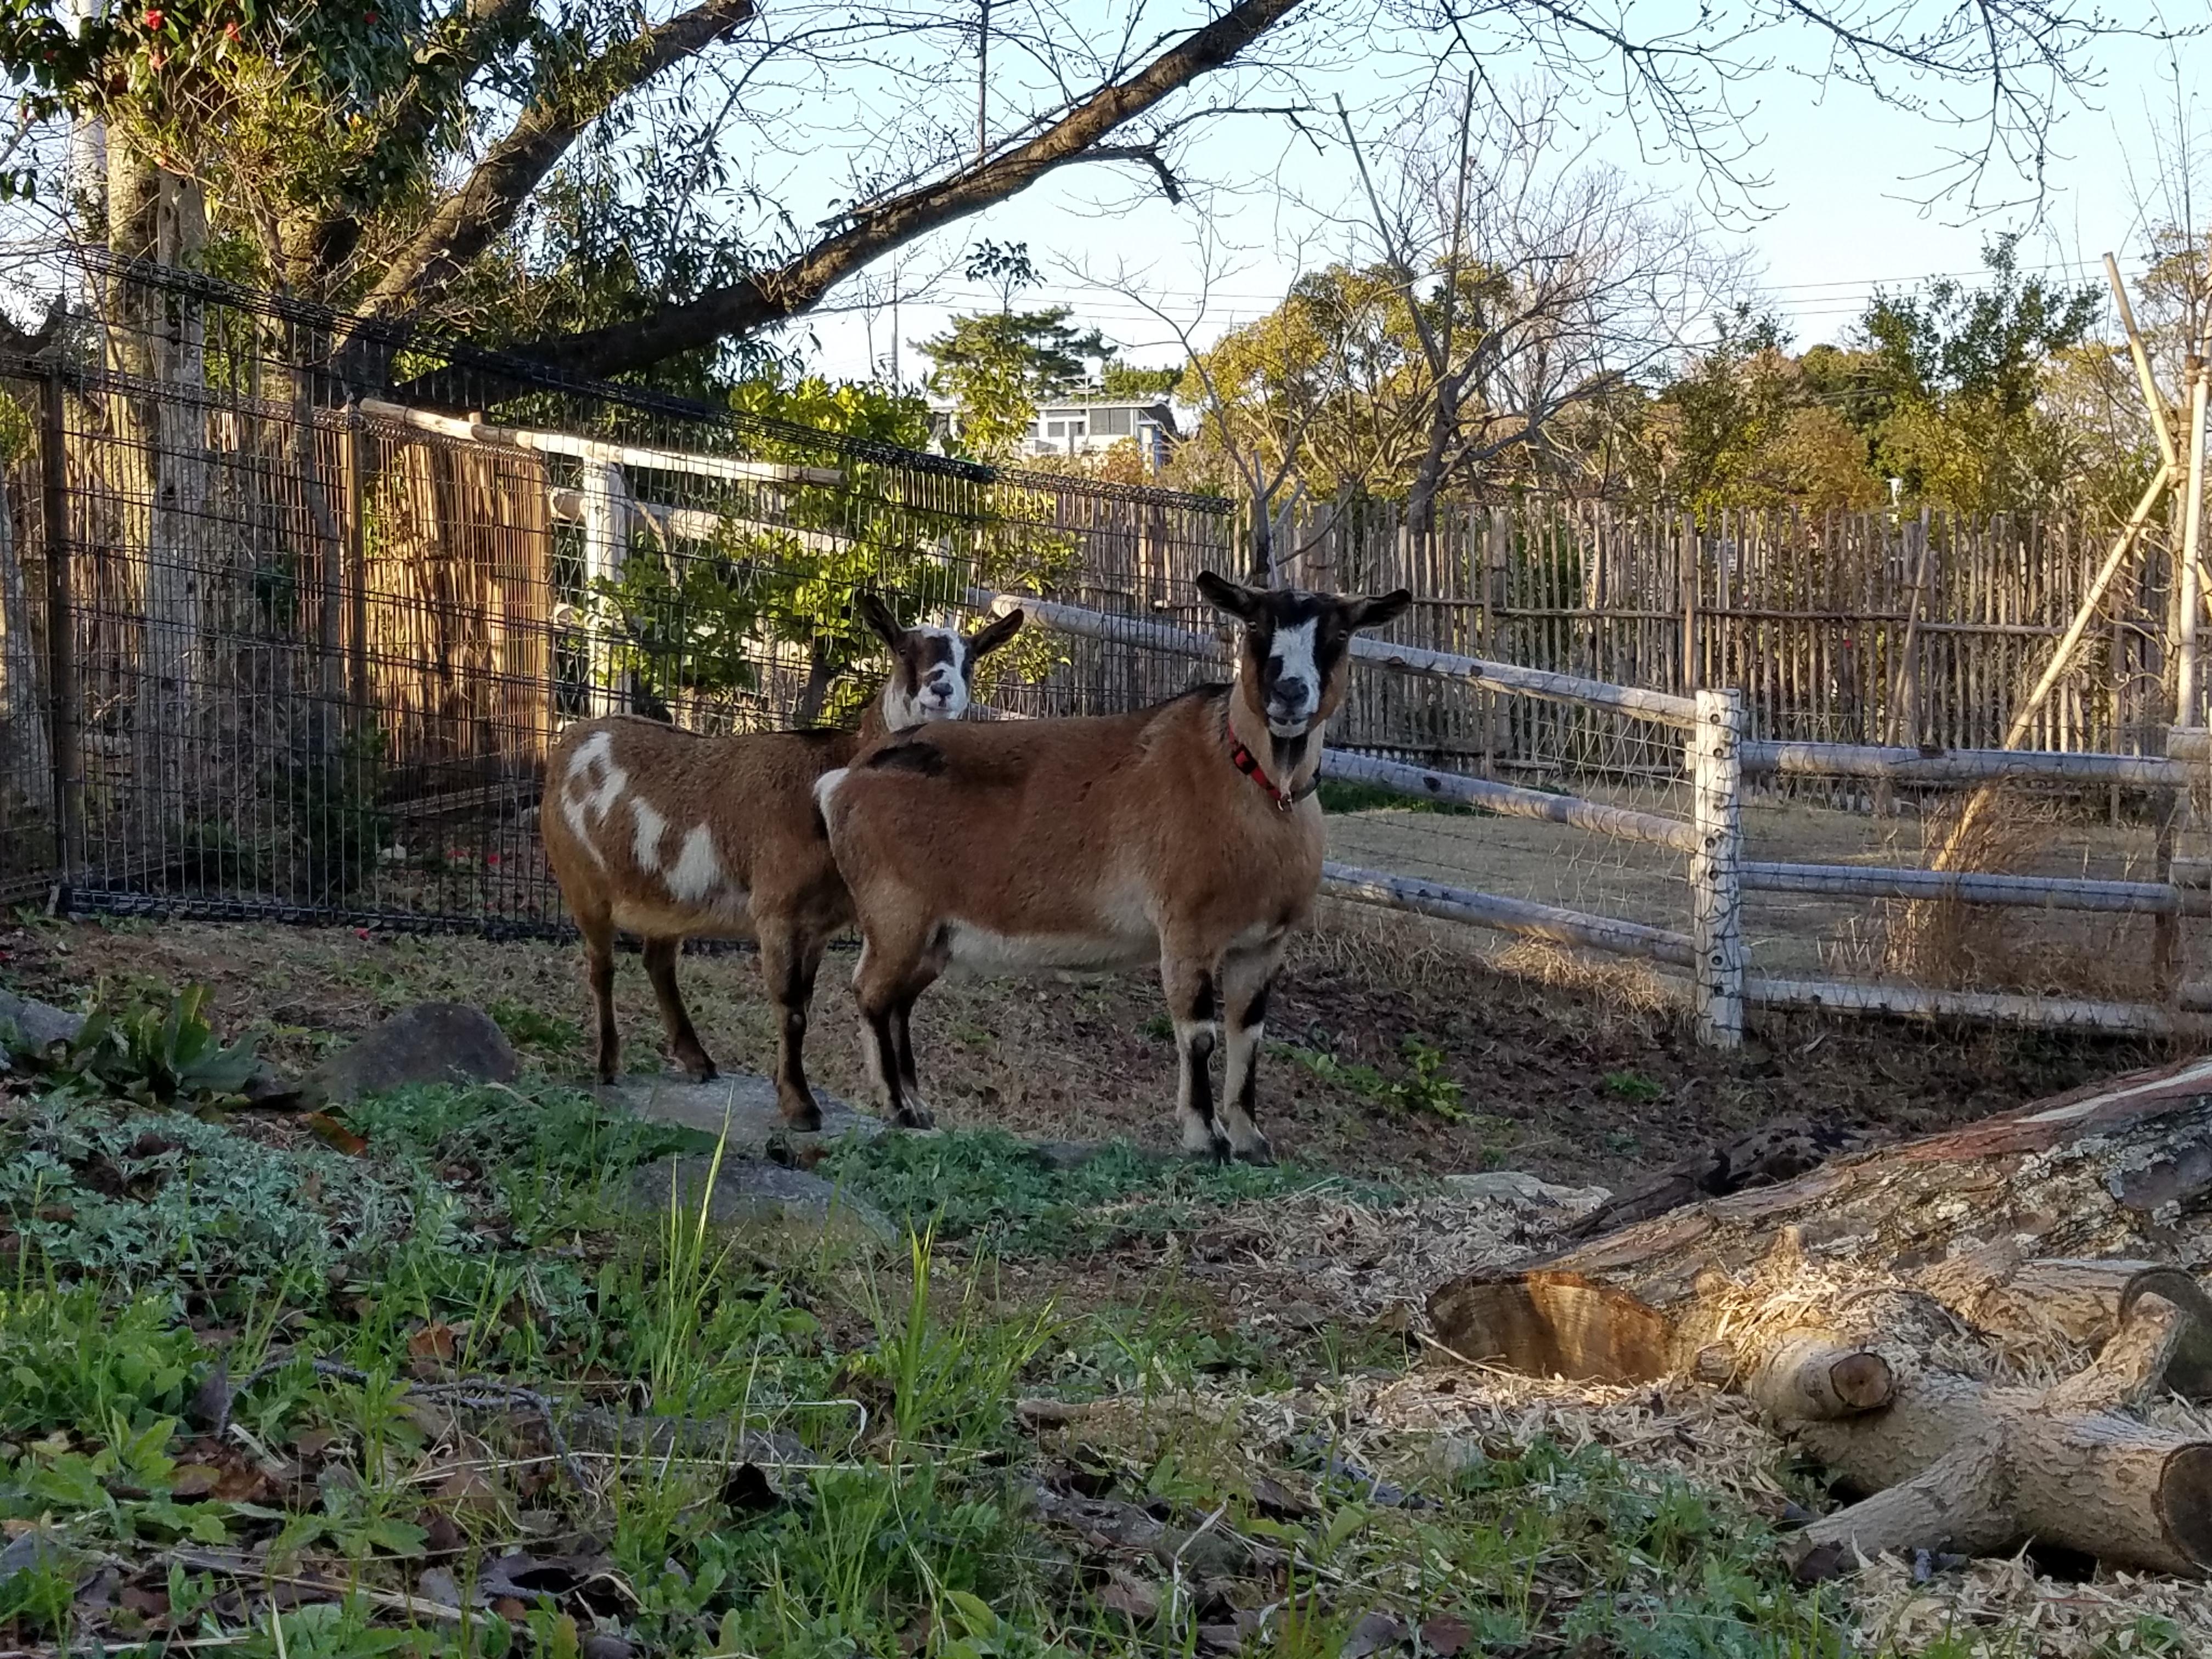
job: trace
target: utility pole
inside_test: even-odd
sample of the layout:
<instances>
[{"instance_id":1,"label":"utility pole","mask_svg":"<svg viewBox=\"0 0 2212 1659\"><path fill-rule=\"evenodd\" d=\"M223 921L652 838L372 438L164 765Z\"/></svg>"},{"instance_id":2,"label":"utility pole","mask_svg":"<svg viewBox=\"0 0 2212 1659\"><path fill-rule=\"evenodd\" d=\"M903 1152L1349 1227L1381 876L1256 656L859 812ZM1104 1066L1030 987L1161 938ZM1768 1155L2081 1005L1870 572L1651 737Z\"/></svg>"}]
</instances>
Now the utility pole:
<instances>
[{"instance_id":1,"label":"utility pole","mask_svg":"<svg viewBox=\"0 0 2212 1659\"><path fill-rule=\"evenodd\" d=\"M988 62L991 0L979 0L981 9L979 33L979 67L977 103L977 159L980 163L988 155Z\"/></svg>"}]
</instances>

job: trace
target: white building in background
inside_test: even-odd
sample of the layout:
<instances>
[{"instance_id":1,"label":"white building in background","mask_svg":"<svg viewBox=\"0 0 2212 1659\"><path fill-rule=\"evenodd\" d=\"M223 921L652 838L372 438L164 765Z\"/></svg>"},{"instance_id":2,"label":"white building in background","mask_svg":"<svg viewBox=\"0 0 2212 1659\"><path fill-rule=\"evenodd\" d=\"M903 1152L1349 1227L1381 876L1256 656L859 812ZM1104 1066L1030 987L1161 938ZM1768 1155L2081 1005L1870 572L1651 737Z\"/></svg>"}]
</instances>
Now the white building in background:
<instances>
[{"instance_id":1,"label":"white building in background","mask_svg":"<svg viewBox=\"0 0 2212 1659\"><path fill-rule=\"evenodd\" d=\"M1023 453L1031 456L1077 456L1101 454L1119 442L1133 441L1149 471L1161 469L1181 434L1170 402L1164 397L1116 398L1087 388L1041 406L1025 441ZM933 434L941 440L957 425L953 404L933 397L931 405Z\"/></svg>"}]
</instances>

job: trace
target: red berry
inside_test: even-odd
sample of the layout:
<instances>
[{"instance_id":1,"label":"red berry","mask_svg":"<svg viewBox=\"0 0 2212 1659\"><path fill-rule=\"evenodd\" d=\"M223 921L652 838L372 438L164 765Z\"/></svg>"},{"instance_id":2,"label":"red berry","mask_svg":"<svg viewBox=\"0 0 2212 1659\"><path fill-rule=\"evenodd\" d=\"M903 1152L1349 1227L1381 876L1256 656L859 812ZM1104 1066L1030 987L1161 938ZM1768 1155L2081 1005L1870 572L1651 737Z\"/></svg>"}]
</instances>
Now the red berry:
<instances>
[{"instance_id":1,"label":"red berry","mask_svg":"<svg viewBox=\"0 0 2212 1659\"><path fill-rule=\"evenodd\" d=\"M165 14L158 9L149 9L144 14L143 20L145 27L150 31L159 31L163 28L165 21Z\"/></svg>"},{"instance_id":2,"label":"red berry","mask_svg":"<svg viewBox=\"0 0 2212 1659\"><path fill-rule=\"evenodd\" d=\"M373 26L378 21L378 13L372 9L364 13L364 21L367 25Z\"/></svg>"},{"instance_id":3,"label":"red berry","mask_svg":"<svg viewBox=\"0 0 2212 1659\"><path fill-rule=\"evenodd\" d=\"M242 38L237 23L234 21L226 25L225 31L227 36L234 44L241 41Z\"/></svg>"}]
</instances>

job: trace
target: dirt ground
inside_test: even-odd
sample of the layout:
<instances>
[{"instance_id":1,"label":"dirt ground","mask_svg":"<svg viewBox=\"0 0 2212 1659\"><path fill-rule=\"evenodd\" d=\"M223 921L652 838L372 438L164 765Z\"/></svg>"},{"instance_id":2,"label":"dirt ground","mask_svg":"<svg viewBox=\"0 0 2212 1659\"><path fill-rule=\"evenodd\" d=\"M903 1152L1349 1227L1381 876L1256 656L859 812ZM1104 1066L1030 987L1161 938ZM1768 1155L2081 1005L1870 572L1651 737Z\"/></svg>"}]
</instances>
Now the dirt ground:
<instances>
[{"instance_id":1,"label":"dirt ground","mask_svg":"<svg viewBox=\"0 0 2212 1659\"><path fill-rule=\"evenodd\" d=\"M1735 1056L1703 1051L1650 983L1627 973L1610 976L1526 950L1486 958L1464 932L1346 907L1297 945L1273 1003L1261 1115L1280 1156L1349 1174L1432 1174L1504 1167L1612 1188L1760 1124L1796 1117L1877 1139L1927 1131L2171 1056L2164 1045L2054 1034L1775 1016L1756 1018L1751 1042ZM427 998L464 1000L492 1010L532 1059L556 1075L585 1076L585 1000L575 946L248 924L25 920L0 929L0 985L76 1004L100 981L139 977L210 987L216 1024L228 1034L254 1031L280 1064L299 1065L396 1008ZM924 1085L943 1123L1039 1135L1173 1146L1173 1054L1155 983L1146 975L1086 981L944 982L922 1000L915 1022ZM686 957L681 975L704 1042L725 1066L765 1067L774 1030L749 952ZM853 958L841 951L825 965L808 1056L817 1085L865 1103L865 1086L845 984ZM635 957L624 957L617 982L629 1067L658 1068L663 1050L650 994ZM1440 1084L1419 1088L1407 1042L1430 1044ZM1454 1083L1463 1121L1449 1121L1418 1103L1448 1097Z\"/></svg>"}]
</instances>

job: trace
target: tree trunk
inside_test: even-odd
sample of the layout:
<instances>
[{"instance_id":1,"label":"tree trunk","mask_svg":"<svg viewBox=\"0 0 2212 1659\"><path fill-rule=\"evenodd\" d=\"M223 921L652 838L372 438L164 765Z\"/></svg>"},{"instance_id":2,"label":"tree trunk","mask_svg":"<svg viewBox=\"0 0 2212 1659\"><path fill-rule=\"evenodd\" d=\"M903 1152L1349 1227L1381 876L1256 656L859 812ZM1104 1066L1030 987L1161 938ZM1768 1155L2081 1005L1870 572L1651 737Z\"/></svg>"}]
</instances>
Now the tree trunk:
<instances>
[{"instance_id":1,"label":"tree trunk","mask_svg":"<svg viewBox=\"0 0 2212 1659\"><path fill-rule=\"evenodd\" d=\"M110 403L109 482L120 498L125 531L120 546L143 549L143 642L131 741L142 836L155 837L191 810L188 759L199 747L199 715L205 701L203 606L209 572L204 541L210 468L200 389L204 386L204 319L197 300L136 282L121 271L111 280L105 317L110 367L137 384ZM109 232L112 251L131 258L182 267L197 265L207 243L204 191L198 182L166 172L111 137L107 146Z\"/></svg>"},{"instance_id":2,"label":"tree trunk","mask_svg":"<svg viewBox=\"0 0 2212 1659\"><path fill-rule=\"evenodd\" d=\"M32 624L33 595L15 531L10 482L5 463L0 463L0 827L46 821L51 766L46 672L38 635ZM15 817L19 804L31 809L20 818Z\"/></svg>"},{"instance_id":3,"label":"tree trunk","mask_svg":"<svg viewBox=\"0 0 2212 1659\"><path fill-rule=\"evenodd\" d=\"M1684 1374L1740 1390L1865 1500L1814 1523L1794 1543L1800 1572L1813 1577L1883 1550L2000 1551L2037 1538L2131 1568L2196 1574L2212 1568L2212 1441L2166 1431L2130 1413L2160 1392L2212 1395L2212 1303L2186 1272L2212 1253L2212 1060L2103 1084L1963 1128L1886 1149L1838 1156L1779 1183L1696 1199L1657 1214L1635 1196L1613 1207L1613 1230L1507 1270L1474 1274L1438 1289L1428 1307L1438 1342L1467 1359L1621 1383ZM1713 1159L1674 1178L1678 1192Z\"/></svg>"}]
</instances>

